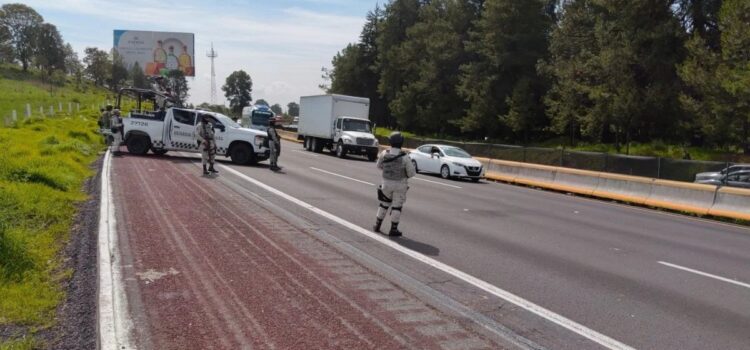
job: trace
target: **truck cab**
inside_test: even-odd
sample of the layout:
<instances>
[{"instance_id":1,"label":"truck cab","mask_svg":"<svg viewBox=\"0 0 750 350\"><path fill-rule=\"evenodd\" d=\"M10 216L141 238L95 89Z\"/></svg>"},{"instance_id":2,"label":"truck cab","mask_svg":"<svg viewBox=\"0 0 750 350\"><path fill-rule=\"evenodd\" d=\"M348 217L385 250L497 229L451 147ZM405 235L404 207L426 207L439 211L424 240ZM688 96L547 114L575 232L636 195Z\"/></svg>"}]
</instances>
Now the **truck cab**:
<instances>
[{"instance_id":1,"label":"truck cab","mask_svg":"<svg viewBox=\"0 0 750 350\"><path fill-rule=\"evenodd\" d=\"M256 105L244 107L241 116L241 124L243 127L267 132L269 120L275 117L275 114L268 105Z\"/></svg>"},{"instance_id":2,"label":"truck cab","mask_svg":"<svg viewBox=\"0 0 750 350\"><path fill-rule=\"evenodd\" d=\"M366 155L370 160L374 160L377 156L378 152L378 143L372 132L372 126L370 121L366 119L344 116L337 118L334 124L333 131L333 144L332 149L336 152L337 156L342 157L348 154Z\"/></svg>"}]
</instances>

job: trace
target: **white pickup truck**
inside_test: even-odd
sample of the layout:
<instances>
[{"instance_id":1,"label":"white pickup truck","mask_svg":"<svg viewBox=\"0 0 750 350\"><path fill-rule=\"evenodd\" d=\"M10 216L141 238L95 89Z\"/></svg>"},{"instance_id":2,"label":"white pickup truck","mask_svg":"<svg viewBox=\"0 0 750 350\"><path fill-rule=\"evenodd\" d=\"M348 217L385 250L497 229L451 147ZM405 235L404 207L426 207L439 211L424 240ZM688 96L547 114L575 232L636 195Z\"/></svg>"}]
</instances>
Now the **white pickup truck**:
<instances>
[{"instance_id":1,"label":"white pickup truck","mask_svg":"<svg viewBox=\"0 0 750 350\"><path fill-rule=\"evenodd\" d=\"M131 154L145 154L150 150L156 154L163 154L169 151L194 152L200 152L196 136L197 126L203 116L207 117L214 126L217 149L217 155L230 157L235 164L252 164L269 159L270 151L266 146L267 132L243 128L228 117L218 113L207 111L175 107L171 107L165 110L150 112L134 110L123 120L124 143Z\"/></svg>"}]
</instances>

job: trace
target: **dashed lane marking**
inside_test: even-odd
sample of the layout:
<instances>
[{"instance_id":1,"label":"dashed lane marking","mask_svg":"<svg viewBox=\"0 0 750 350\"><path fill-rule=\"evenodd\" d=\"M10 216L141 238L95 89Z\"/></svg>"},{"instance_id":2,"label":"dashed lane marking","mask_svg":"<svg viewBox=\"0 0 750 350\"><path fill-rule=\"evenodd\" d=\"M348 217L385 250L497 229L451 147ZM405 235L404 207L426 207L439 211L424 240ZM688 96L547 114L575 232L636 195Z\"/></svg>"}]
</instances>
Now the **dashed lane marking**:
<instances>
[{"instance_id":1,"label":"dashed lane marking","mask_svg":"<svg viewBox=\"0 0 750 350\"><path fill-rule=\"evenodd\" d=\"M317 168L313 167L310 167L310 169L320 172L339 177L343 178L360 183L372 186L376 186L375 184L368 182L356 179L342 175L331 172Z\"/></svg>"},{"instance_id":2,"label":"dashed lane marking","mask_svg":"<svg viewBox=\"0 0 750 350\"><path fill-rule=\"evenodd\" d=\"M414 176L413 179L422 181L426 182L440 185L453 188L459 189L463 188L458 186L443 183L435 181L425 179L418 177Z\"/></svg>"},{"instance_id":3,"label":"dashed lane marking","mask_svg":"<svg viewBox=\"0 0 750 350\"><path fill-rule=\"evenodd\" d=\"M721 281L739 286L750 289L750 284L745 283L731 279L712 274L682 266L662 261L658 261L658 263L663 265L684 271L707 277Z\"/></svg>"},{"instance_id":4,"label":"dashed lane marking","mask_svg":"<svg viewBox=\"0 0 750 350\"><path fill-rule=\"evenodd\" d=\"M634 348L560 315L482 280L427 256L404 247L397 243L325 211L285 193L229 167L221 165L222 169L269 192L323 217L333 221L353 231L363 235L414 259L433 267L462 280L472 285L520 307L532 313L588 339L608 349L629 350Z\"/></svg>"}]
</instances>

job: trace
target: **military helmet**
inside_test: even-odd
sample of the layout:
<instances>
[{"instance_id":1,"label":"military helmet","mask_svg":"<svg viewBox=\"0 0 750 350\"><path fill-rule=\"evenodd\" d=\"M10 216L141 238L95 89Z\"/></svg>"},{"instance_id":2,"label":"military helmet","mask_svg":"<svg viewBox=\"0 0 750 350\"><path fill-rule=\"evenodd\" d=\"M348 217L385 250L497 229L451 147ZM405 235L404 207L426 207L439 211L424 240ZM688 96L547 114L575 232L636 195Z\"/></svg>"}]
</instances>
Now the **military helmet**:
<instances>
[{"instance_id":1,"label":"military helmet","mask_svg":"<svg viewBox=\"0 0 750 350\"><path fill-rule=\"evenodd\" d=\"M106 110L108 111L112 111L113 107L112 104L107 104L106 106Z\"/></svg>"},{"instance_id":2,"label":"military helmet","mask_svg":"<svg viewBox=\"0 0 750 350\"><path fill-rule=\"evenodd\" d=\"M391 147L397 148L401 148L403 144L404 140L404 138L400 132L397 131L390 133L389 140Z\"/></svg>"}]
</instances>

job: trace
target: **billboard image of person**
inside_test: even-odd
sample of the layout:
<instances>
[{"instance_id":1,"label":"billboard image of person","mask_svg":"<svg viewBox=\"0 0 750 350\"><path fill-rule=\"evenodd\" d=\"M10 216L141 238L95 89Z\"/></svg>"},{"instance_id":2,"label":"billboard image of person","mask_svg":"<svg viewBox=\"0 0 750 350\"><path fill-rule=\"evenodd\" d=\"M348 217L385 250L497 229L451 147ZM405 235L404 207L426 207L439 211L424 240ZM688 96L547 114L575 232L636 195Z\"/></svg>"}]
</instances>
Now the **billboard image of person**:
<instances>
[{"instance_id":1,"label":"billboard image of person","mask_svg":"<svg viewBox=\"0 0 750 350\"><path fill-rule=\"evenodd\" d=\"M194 34L190 33L160 32L146 31L114 30L114 48L122 58L126 68L131 69L137 62L144 70L144 74L151 76L163 76L173 70L180 70L187 76L195 76L194 58Z\"/></svg>"}]
</instances>

